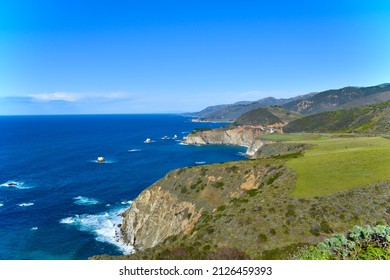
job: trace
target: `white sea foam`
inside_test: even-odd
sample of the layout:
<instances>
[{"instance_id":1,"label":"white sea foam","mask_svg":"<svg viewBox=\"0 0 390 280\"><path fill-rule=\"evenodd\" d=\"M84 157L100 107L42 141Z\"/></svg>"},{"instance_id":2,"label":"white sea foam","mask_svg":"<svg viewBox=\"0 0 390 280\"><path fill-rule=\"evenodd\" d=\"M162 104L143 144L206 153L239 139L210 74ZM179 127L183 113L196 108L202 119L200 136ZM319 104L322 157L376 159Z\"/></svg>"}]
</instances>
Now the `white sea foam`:
<instances>
[{"instance_id":1,"label":"white sea foam","mask_svg":"<svg viewBox=\"0 0 390 280\"><path fill-rule=\"evenodd\" d=\"M80 205L88 206L91 205L95 205L99 203L99 201L93 198L91 198L80 196L79 196L72 198L75 200L74 203Z\"/></svg>"},{"instance_id":2,"label":"white sea foam","mask_svg":"<svg viewBox=\"0 0 390 280\"><path fill-rule=\"evenodd\" d=\"M4 204L2 203L0 203L0 207L4 206Z\"/></svg>"},{"instance_id":3,"label":"white sea foam","mask_svg":"<svg viewBox=\"0 0 390 280\"><path fill-rule=\"evenodd\" d=\"M29 230L35 231L38 230L38 227L33 227Z\"/></svg>"},{"instance_id":4,"label":"white sea foam","mask_svg":"<svg viewBox=\"0 0 390 280\"><path fill-rule=\"evenodd\" d=\"M92 233L97 241L104 242L112 244L116 246L125 254L129 254L135 251L132 247L124 244L120 237L120 229L118 226L122 221L121 213L128 208L127 207L118 209L114 209L104 212L93 215L84 214L80 215L75 215L71 217L67 217L60 220L60 223L76 227L80 231Z\"/></svg>"},{"instance_id":5,"label":"white sea foam","mask_svg":"<svg viewBox=\"0 0 390 280\"><path fill-rule=\"evenodd\" d=\"M196 164L201 165L207 163L204 161L199 161L195 162Z\"/></svg>"},{"instance_id":6,"label":"white sea foam","mask_svg":"<svg viewBox=\"0 0 390 280\"><path fill-rule=\"evenodd\" d=\"M110 164L118 162L114 160L107 160L106 158L104 162L100 162L95 159L96 160L90 160L87 162L102 164Z\"/></svg>"},{"instance_id":7,"label":"white sea foam","mask_svg":"<svg viewBox=\"0 0 390 280\"><path fill-rule=\"evenodd\" d=\"M28 203L21 203L17 205L21 207L26 207L34 205L34 203L30 202L26 202Z\"/></svg>"},{"instance_id":8,"label":"white sea foam","mask_svg":"<svg viewBox=\"0 0 390 280\"><path fill-rule=\"evenodd\" d=\"M242 156L246 156L246 153L244 152L238 152L237 155Z\"/></svg>"},{"instance_id":9,"label":"white sea foam","mask_svg":"<svg viewBox=\"0 0 390 280\"><path fill-rule=\"evenodd\" d=\"M143 150L141 149L132 149L128 150L128 152L139 152Z\"/></svg>"},{"instance_id":10,"label":"white sea foam","mask_svg":"<svg viewBox=\"0 0 390 280\"><path fill-rule=\"evenodd\" d=\"M189 145L189 144L182 142L177 143L180 145L187 145L185 146Z\"/></svg>"},{"instance_id":11,"label":"white sea foam","mask_svg":"<svg viewBox=\"0 0 390 280\"><path fill-rule=\"evenodd\" d=\"M26 185L24 181L16 181L10 180L6 182L0 185L0 186L8 188L25 189L30 189L34 187Z\"/></svg>"},{"instance_id":12,"label":"white sea foam","mask_svg":"<svg viewBox=\"0 0 390 280\"><path fill-rule=\"evenodd\" d=\"M124 205L129 205L133 202L131 201L122 201L121 204Z\"/></svg>"}]
</instances>

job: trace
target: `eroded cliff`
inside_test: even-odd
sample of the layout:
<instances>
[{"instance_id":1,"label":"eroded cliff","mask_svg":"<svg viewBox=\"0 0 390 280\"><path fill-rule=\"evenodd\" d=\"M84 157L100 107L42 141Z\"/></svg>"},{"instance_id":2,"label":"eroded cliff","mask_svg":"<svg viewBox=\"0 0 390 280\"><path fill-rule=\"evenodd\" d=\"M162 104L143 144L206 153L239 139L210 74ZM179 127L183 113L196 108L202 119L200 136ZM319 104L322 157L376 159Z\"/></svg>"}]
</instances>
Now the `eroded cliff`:
<instances>
[{"instance_id":1,"label":"eroded cliff","mask_svg":"<svg viewBox=\"0 0 390 280\"><path fill-rule=\"evenodd\" d=\"M271 126L267 127L259 126L229 126L221 128L210 130L194 132L190 134L184 139L184 143L189 144L197 145L216 144L235 145L247 147L246 155L249 157L253 157L256 153L262 146L268 142L258 139L263 135L269 134L277 132L282 132L278 126Z\"/></svg>"},{"instance_id":2,"label":"eroded cliff","mask_svg":"<svg viewBox=\"0 0 390 280\"><path fill-rule=\"evenodd\" d=\"M296 173L283 164L291 156L278 156L265 159L248 160L203 166L189 167L172 171L163 178L141 193L124 215L122 230L123 239L137 248L137 253L125 257L132 259L284 259L303 245L316 243L334 232L342 232L354 225L363 225L375 223L390 223L390 213L381 205L386 205L390 196L390 183L385 182L341 192L326 196L303 199L289 196L295 185ZM288 149L299 149L302 147L294 146Z\"/></svg>"}]
</instances>

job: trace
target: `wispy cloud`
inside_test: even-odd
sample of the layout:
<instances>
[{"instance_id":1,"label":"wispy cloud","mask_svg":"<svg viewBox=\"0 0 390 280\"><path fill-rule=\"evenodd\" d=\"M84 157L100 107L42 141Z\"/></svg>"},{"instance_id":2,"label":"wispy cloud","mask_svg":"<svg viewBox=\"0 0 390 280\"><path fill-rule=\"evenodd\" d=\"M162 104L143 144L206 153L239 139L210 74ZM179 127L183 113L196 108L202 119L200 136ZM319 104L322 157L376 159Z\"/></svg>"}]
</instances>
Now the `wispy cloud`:
<instances>
[{"instance_id":1,"label":"wispy cloud","mask_svg":"<svg viewBox=\"0 0 390 280\"><path fill-rule=\"evenodd\" d=\"M35 100L43 102L56 101L63 101L74 102L80 99L80 96L76 94L72 93L62 92L55 92L51 93L47 93L31 94L27 96L30 97L34 99Z\"/></svg>"},{"instance_id":2,"label":"wispy cloud","mask_svg":"<svg viewBox=\"0 0 390 280\"><path fill-rule=\"evenodd\" d=\"M81 93L61 92L54 92L50 93L44 93L32 94L26 95L36 101L44 102L57 101L76 102L82 100L111 100L124 99L126 98L126 94L122 92L99 93Z\"/></svg>"}]
</instances>

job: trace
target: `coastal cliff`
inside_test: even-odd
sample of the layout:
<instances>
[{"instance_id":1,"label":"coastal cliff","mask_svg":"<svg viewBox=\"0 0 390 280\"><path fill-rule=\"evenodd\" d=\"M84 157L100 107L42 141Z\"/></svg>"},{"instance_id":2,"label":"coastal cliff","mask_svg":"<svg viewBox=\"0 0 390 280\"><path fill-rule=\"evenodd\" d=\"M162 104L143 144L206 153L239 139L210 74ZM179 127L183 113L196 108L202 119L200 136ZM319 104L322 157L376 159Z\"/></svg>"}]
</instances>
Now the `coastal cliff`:
<instances>
[{"instance_id":1,"label":"coastal cliff","mask_svg":"<svg viewBox=\"0 0 390 280\"><path fill-rule=\"evenodd\" d=\"M390 198L390 183L386 182L365 186L325 196L306 198L292 197L291 192L295 189L296 173L284 165L291 155L268 158L184 168L172 171L141 193L131 206L123 215L123 222L121 229L123 240L136 248L136 252L131 255L113 258L132 259L287 259L300 247L317 243L335 232L343 232L356 225L390 222L390 214L386 208L376 206L386 204ZM99 256L104 259L111 258L107 256Z\"/></svg>"},{"instance_id":2,"label":"coastal cliff","mask_svg":"<svg viewBox=\"0 0 390 280\"><path fill-rule=\"evenodd\" d=\"M142 192L127 211L125 211L121 231L124 241L139 250L155 246L160 242L169 236L190 230L193 226L199 216L195 209L195 205L187 201L179 201L175 194L163 189L159 186L155 186Z\"/></svg>"},{"instance_id":3,"label":"coastal cliff","mask_svg":"<svg viewBox=\"0 0 390 280\"><path fill-rule=\"evenodd\" d=\"M263 141L257 138L263 135L270 134L276 132L282 132L280 128L276 126L270 126L266 127L258 125L259 126L230 126L211 130L201 131L196 131L190 134L184 139L184 143L188 144L197 145L215 144L234 145L247 147L246 155L249 157L253 157L256 153L264 144L268 143L267 141Z\"/></svg>"},{"instance_id":4,"label":"coastal cliff","mask_svg":"<svg viewBox=\"0 0 390 280\"><path fill-rule=\"evenodd\" d=\"M130 208L123 213L123 222L121 228L121 232L124 242L132 246L137 250L142 250L156 246L170 236L181 234L182 235L193 234L194 227L201 217L216 210L233 199L237 199L250 190L256 190L262 185L266 186L277 172L277 168L273 166L254 167L252 163L247 162L245 171L238 167L239 162L219 164L189 167L172 171L140 194L132 204Z\"/></svg>"}]
</instances>

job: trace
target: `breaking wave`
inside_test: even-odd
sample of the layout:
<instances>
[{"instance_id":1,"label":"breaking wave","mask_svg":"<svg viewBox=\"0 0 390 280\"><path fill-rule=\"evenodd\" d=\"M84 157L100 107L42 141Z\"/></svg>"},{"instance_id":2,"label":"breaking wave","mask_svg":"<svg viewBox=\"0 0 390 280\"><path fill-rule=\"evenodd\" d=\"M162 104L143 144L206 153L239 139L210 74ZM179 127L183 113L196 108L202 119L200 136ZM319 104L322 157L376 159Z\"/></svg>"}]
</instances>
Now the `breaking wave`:
<instances>
[{"instance_id":1,"label":"breaking wave","mask_svg":"<svg viewBox=\"0 0 390 280\"><path fill-rule=\"evenodd\" d=\"M21 207L26 207L34 205L34 203L30 202L26 202L28 203L21 203L17 205Z\"/></svg>"},{"instance_id":2,"label":"breaking wave","mask_svg":"<svg viewBox=\"0 0 390 280\"><path fill-rule=\"evenodd\" d=\"M99 201L93 198L91 198L80 196L79 196L72 198L75 200L74 203L80 205L88 206L91 205L95 205L99 203Z\"/></svg>"},{"instance_id":3,"label":"breaking wave","mask_svg":"<svg viewBox=\"0 0 390 280\"><path fill-rule=\"evenodd\" d=\"M0 186L8 188L25 189L29 189L33 188L33 187L26 184L25 183L24 181L14 181L10 180L6 182L0 185Z\"/></svg>"},{"instance_id":4,"label":"breaking wave","mask_svg":"<svg viewBox=\"0 0 390 280\"><path fill-rule=\"evenodd\" d=\"M114 245L124 254L129 254L135 251L132 247L124 244L120 237L120 230L119 226L122 221L121 213L128 208L127 207L123 208L109 210L109 211L96 214L86 214L76 215L69 217L64 218L59 221L59 223L64 224L75 227L80 231L92 233L97 241L109 243Z\"/></svg>"}]
</instances>

